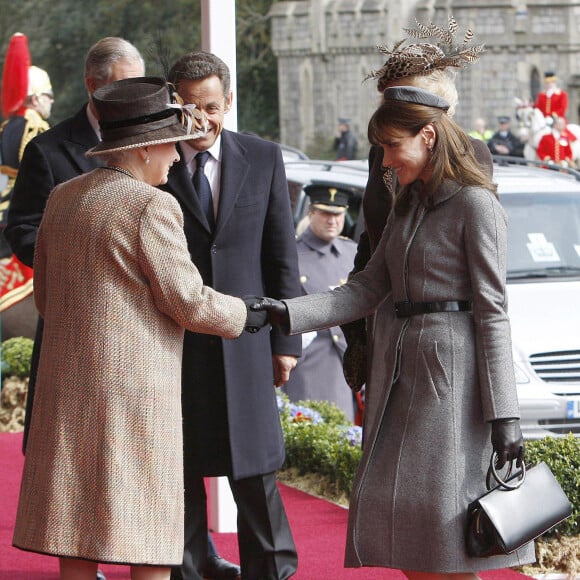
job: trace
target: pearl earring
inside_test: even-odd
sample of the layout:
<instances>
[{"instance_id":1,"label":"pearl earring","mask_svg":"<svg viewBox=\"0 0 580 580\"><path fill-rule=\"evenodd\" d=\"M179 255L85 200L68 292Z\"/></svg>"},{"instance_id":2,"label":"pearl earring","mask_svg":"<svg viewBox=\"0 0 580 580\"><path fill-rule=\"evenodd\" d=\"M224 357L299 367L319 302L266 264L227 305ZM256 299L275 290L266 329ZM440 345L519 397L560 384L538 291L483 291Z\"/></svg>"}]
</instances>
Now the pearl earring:
<instances>
[{"instance_id":1,"label":"pearl earring","mask_svg":"<svg viewBox=\"0 0 580 580\"><path fill-rule=\"evenodd\" d=\"M148 164L146 165L150 164L150 157L146 157L145 162L145 164Z\"/></svg>"}]
</instances>

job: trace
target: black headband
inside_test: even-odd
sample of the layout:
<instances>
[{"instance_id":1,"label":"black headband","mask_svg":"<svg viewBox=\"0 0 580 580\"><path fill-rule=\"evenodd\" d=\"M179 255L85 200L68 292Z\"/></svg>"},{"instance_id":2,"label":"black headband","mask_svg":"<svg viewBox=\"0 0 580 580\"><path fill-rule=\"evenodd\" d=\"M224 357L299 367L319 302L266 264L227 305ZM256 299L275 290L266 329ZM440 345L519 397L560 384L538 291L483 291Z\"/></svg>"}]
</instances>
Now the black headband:
<instances>
[{"instance_id":1,"label":"black headband","mask_svg":"<svg viewBox=\"0 0 580 580\"><path fill-rule=\"evenodd\" d=\"M144 116L107 122L99 121L101 130L105 131L114 129L146 124L165 119L177 114L176 109L169 108L156 113Z\"/></svg>"},{"instance_id":2,"label":"black headband","mask_svg":"<svg viewBox=\"0 0 580 580\"><path fill-rule=\"evenodd\" d=\"M418 104L436 108L446 111L449 109L450 105L448 101L437 95L423 89L412 86L398 86L388 88L383 91L384 100L391 100Z\"/></svg>"}]
</instances>

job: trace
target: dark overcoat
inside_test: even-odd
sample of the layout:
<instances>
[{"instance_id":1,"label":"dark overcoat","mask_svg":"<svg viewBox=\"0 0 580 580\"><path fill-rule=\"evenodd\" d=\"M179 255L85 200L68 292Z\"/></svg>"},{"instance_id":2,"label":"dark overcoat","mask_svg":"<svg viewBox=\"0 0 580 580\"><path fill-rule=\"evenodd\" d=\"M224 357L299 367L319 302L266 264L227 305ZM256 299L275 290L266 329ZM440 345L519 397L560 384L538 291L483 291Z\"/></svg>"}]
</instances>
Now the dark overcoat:
<instances>
[{"instance_id":1,"label":"dark overcoat","mask_svg":"<svg viewBox=\"0 0 580 580\"><path fill-rule=\"evenodd\" d=\"M4 234L9 243L14 254L27 266L32 267L37 234L49 196L55 186L94 169L103 164L95 157L89 158L84 154L88 149L98 144L98 138L88 119L85 105L72 117L68 118L31 140L26 147L21 160L19 173L15 182ZM43 322L39 317L32 359L25 420L23 443L23 450L26 449L30 420L32 414L37 366L41 346Z\"/></svg>"},{"instance_id":2,"label":"dark overcoat","mask_svg":"<svg viewBox=\"0 0 580 580\"><path fill-rule=\"evenodd\" d=\"M300 291L296 245L286 177L280 147L259 138L224 130L222 134L220 195L215 231L211 233L185 165L182 160L172 168L166 188L178 199L184 215L184 228L192 259L198 268L205 283L224 293L242 297L246 295L268 295L278 298L298 296ZM184 422L185 469L188 476L232 475L237 479L276 471L284 462L284 446L273 382L272 354L301 355L301 337L289 337L267 327L254 334L246 333L234 341L224 341L220 338L186 332L184 344L182 394Z\"/></svg>"},{"instance_id":3,"label":"dark overcoat","mask_svg":"<svg viewBox=\"0 0 580 580\"><path fill-rule=\"evenodd\" d=\"M98 167L101 163L95 158L87 158L84 153L90 148L98 144L98 137L88 121L85 106L74 116L62 122L34 138L26 147L20 165L19 173L15 183L9 210L5 235L13 251L20 260L29 267L33 266L34 248L37 233L49 195L55 186Z\"/></svg>"},{"instance_id":4,"label":"dark overcoat","mask_svg":"<svg viewBox=\"0 0 580 580\"><path fill-rule=\"evenodd\" d=\"M434 205L423 204L415 192L405 217L391 212L383 236L367 267L344 285L328 293L309 295L287 302L292 332L302 332L342 323L369 314L384 300L375 328L375 342L369 380L376 409L373 420L366 425L363 455L351 493L346 558L346 566L374 566L443 573L467 572L525 564L534 560L533 542L511 555L486 558L468 558L464 543L468 505L485 492L485 478L492 450L490 420L519 417L505 288L507 241L506 213L490 191L447 181L433 196ZM426 302L443 300L471 300L473 312L435 313L404 318L395 317L394 301Z\"/></svg>"}]
</instances>

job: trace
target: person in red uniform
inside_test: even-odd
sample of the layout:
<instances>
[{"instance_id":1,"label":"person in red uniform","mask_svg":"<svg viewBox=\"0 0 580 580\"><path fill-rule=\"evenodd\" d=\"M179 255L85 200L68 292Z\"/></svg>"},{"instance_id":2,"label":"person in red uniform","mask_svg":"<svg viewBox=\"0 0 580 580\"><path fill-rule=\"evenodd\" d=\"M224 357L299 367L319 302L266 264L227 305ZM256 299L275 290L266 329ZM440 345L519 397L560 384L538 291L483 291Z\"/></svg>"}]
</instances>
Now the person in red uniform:
<instances>
[{"instance_id":1,"label":"person in red uniform","mask_svg":"<svg viewBox=\"0 0 580 580\"><path fill-rule=\"evenodd\" d=\"M46 71L36 66L32 66L27 37L21 33L15 33L11 37L3 66L1 100L3 121L0 127L0 203L0 314L33 294L32 269L20 261L13 253L3 234L7 221L7 213L24 149L30 140L49 128L48 120L54 99L50 78ZM6 327L12 329L10 319L14 320L28 311L26 305L23 309L7 318L3 316ZM18 330L25 328L19 321Z\"/></svg>"},{"instance_id":2,"label":"person in red uniform","mask_svg":"<svg viewBox=\"0 0 580 580\"><path fill-rule=\"evenodd\" d=\"M564 167L574 167L574 153L572 147L573 142L577 139L567 128L566 120L562 117L556 117L551 131L542 137L537 148L537 155L540 160L560 165Z\"/></svg>"},{"instance_id":3,"label":"person in red uniform","mask_svg":"<svg viewBox=\"0 0 580 580\"><path fill-rule=\"evenodd\" d=\"M558 79L555 73L550 71L545 73L544 78L545 86L545 90L539 93L536 100L535 107L540 110L547 119L551 122L557 117L566 117L568 102L568 96L567 92L559 87L557 83Z\"/></svg>"}]
</instances>

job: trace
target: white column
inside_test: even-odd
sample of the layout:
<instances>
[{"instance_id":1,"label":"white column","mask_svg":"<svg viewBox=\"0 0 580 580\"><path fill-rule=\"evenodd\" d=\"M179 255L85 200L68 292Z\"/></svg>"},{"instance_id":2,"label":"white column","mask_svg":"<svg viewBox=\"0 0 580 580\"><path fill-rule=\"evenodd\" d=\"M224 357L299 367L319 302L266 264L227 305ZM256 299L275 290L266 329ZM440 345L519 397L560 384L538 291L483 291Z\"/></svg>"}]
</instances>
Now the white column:
<instances>
[{"instance_id":1,"label":"white column","mask_svg":"<svg viewBox=\"0 0 580 580\"><path fill-rule=\"evenodd\" d=\"M236 38L235 23L235 0L202 0L201 5L202 29L202 50L213 53L224 61L230 69L231 87L233 94L232 108L225 117L224 127L235 132L237 128ZM226 477L209 478L209 516L208 520L210 529L214 531L224 533L237 531L237 509Z\"/></svg>"},{"instance_id":2,"label":"white column","mask_svg":"<svg viewBox=\"0 0 580 580\"><path fill-rule=\"evenodd\" d=\"M231 89L233 93L233 99L232 108L225 118L225 127L230 130L237 131L237 82L236 49L235 6L235 0L202 0L201 5L202 29L202 50L215 54L227 64L230 70L231 80Z\"/></svg>"}]
</instances>

